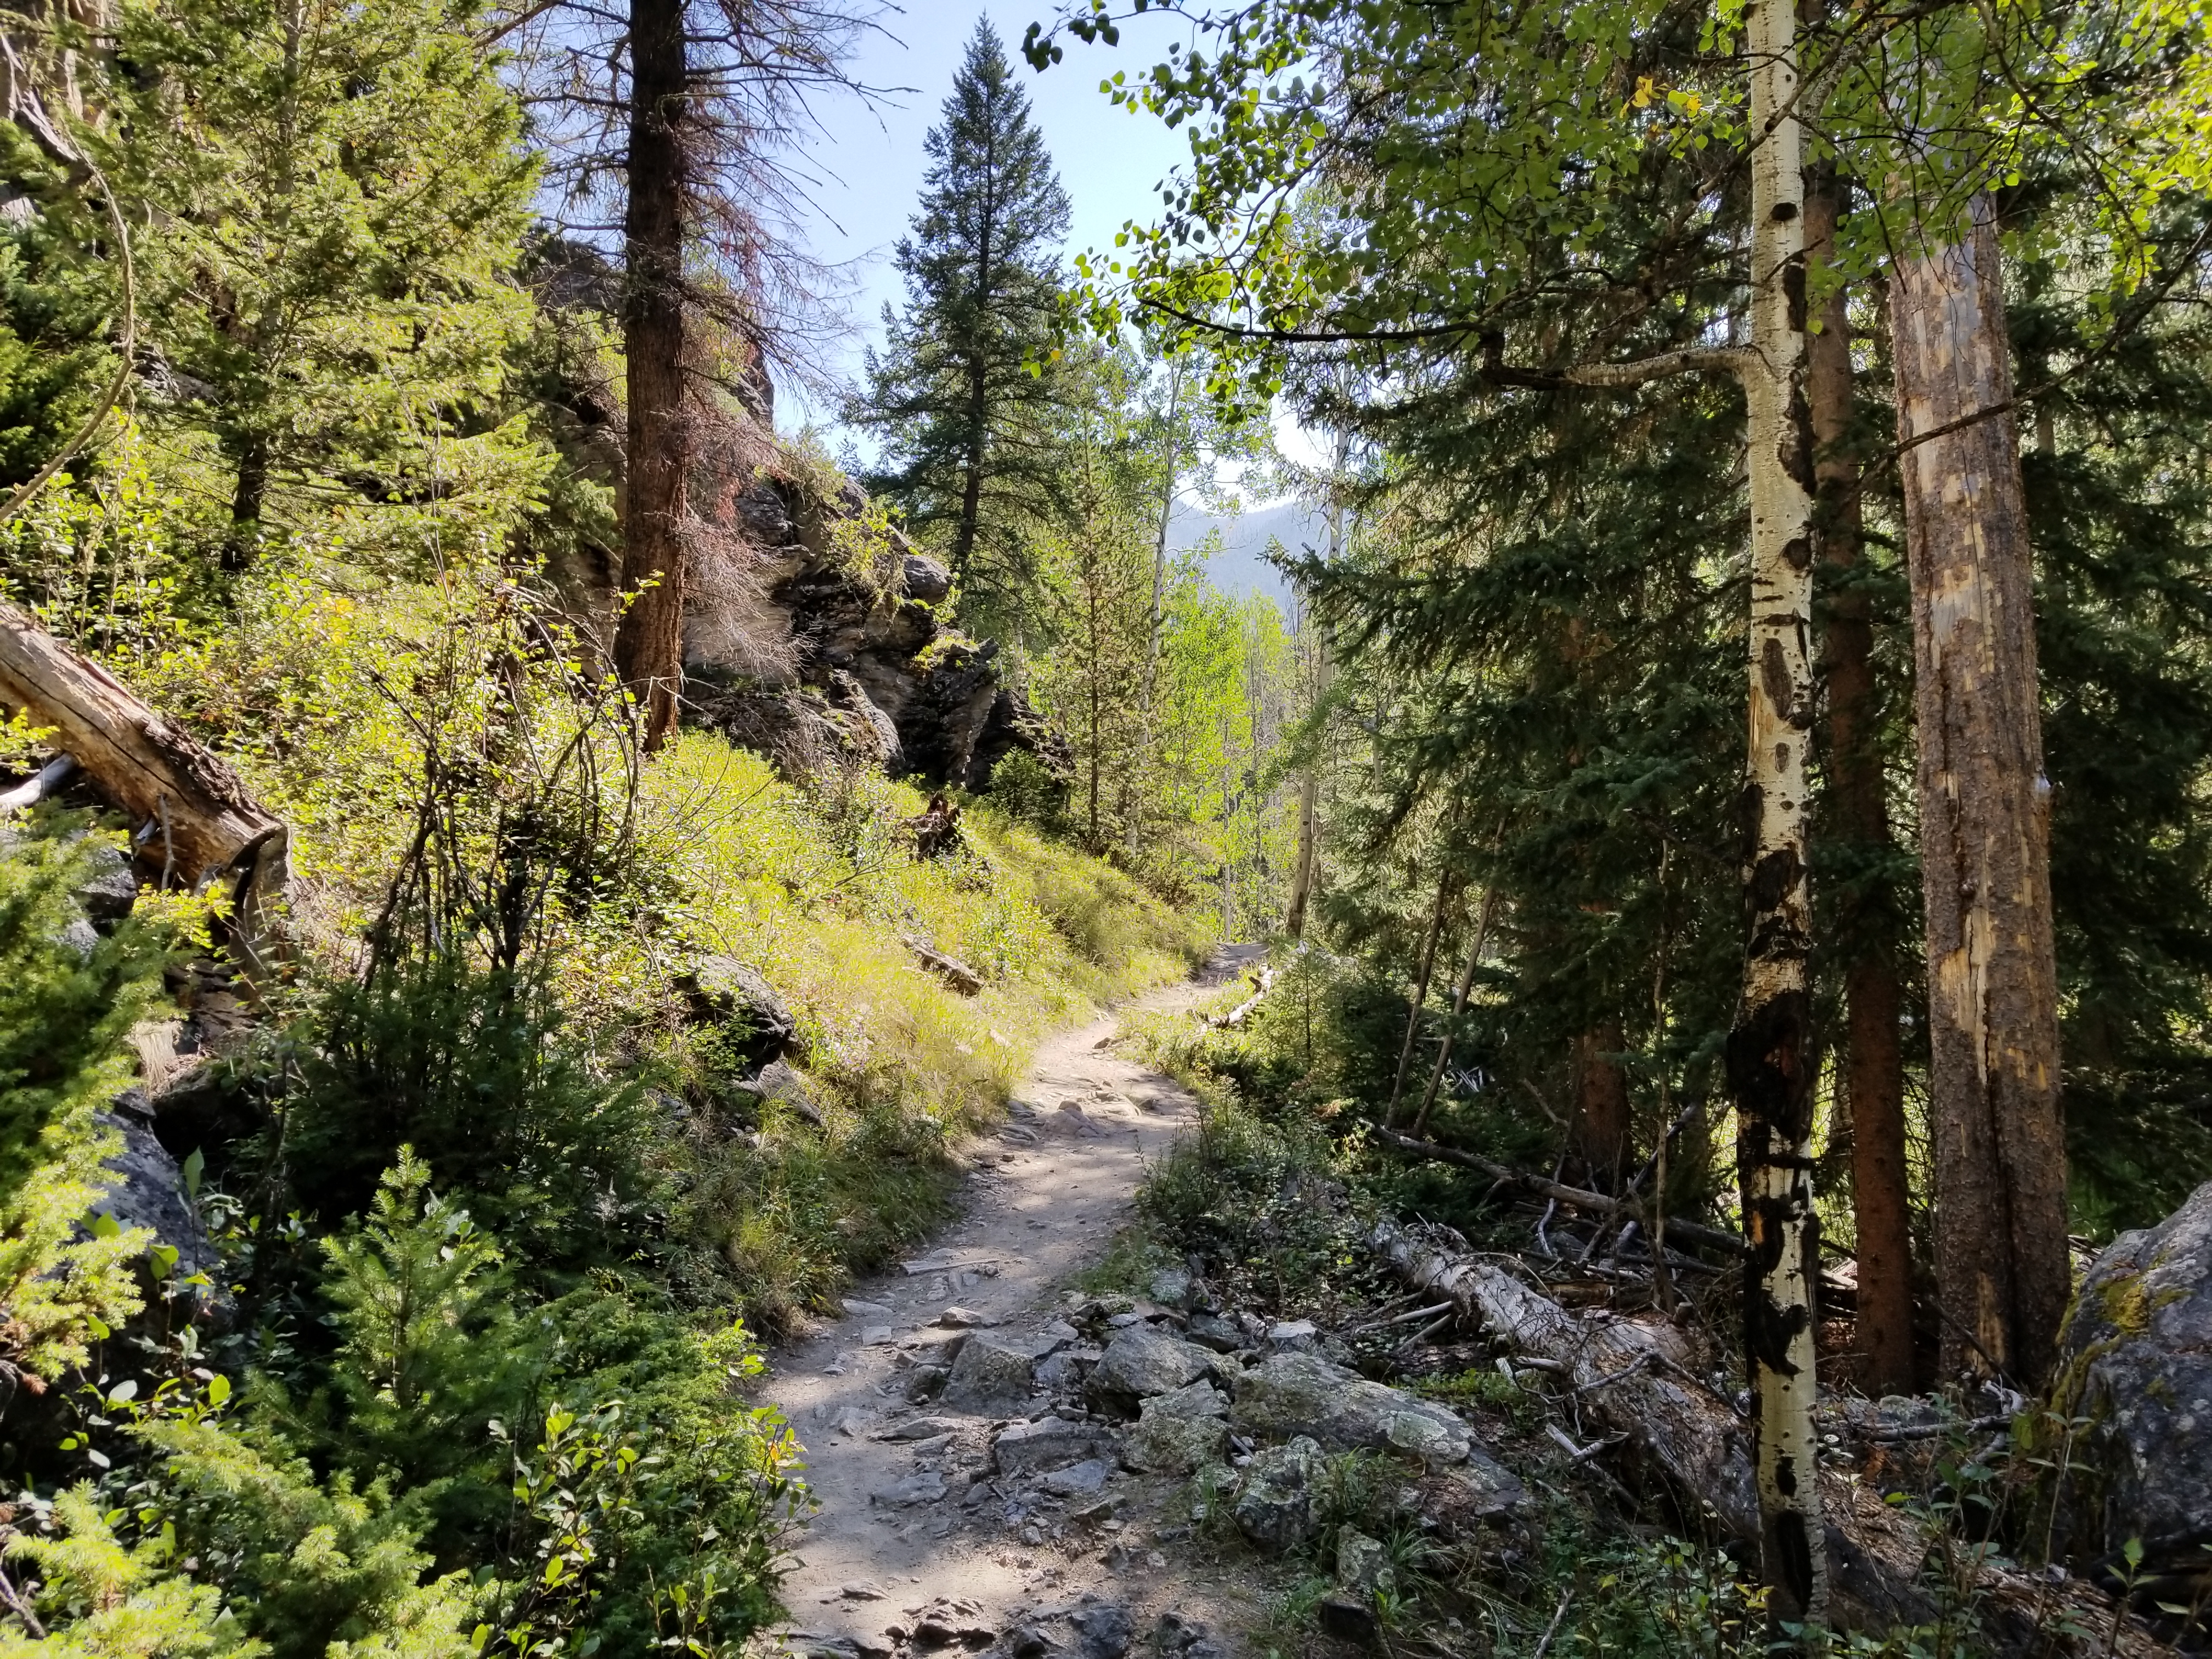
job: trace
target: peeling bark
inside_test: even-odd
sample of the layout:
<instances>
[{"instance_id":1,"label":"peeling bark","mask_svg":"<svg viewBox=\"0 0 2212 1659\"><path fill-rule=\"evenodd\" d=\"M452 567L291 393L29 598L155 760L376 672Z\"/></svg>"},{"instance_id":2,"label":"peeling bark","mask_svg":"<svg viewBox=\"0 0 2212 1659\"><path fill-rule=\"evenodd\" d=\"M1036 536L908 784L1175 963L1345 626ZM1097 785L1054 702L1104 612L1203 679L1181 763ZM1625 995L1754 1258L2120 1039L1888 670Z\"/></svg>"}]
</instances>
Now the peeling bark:
<instances>
[{"instance_id":1,"label":"peeling bark","mask_svg":"<svg viewBox=\"0 0 2212 1659\"><path fill-rule=\"evenodd\" d=\"M1890 298L1912 601L1922 854L1930 1023L1930 1083L1938 1197L1935 1243L1946 1373L1995 1368L2031 1388L2048 1376L2070 1285L2048 846L2049 793L2040 738L2030 546L2020 465L1997 240L1991 206L1977 198L1960 240L1917 249L1897 259ZM1915 444L1916 435L1965 421L1960 429Z\"/></svg>"},{"instance_id":2,"label":"peeling bark","mask_svg":"<svg viewBox=\"0 0 2212 1659\"><path fill-rule=\"evenodd\" d=\"M627 479L622 583L634 597L617 625L614 653L617 671L644 709L646 748L657 750L676 722L682 684L682 624L686 575L685 532L693 440L685 405L686 325L683 272L686 167L681 129L688 90L684 0L633 0L630 15L631 87L624 235L628 278L623 322L627 381Z\"/></svg>"},{"instance_id":3,"label":"peeling bark","mask_svg":"<svg viewBox=\"0 0 2212 1659\"><path fill-rule=\"evenodd\" d=\"M1858 1297L1856 1325L1859 1385L1871 1395L1910 1392L1915 1388L1909 1213L1899 1021L1903 999L1894 955L1869 907L1848 899L1838 908L1838 930L1847 942L1843 1077L1850 1119ZM1817 544L1820 559L1837 581L1824 618L1823 653L1827 712L1825 756L1833 829L1838 839L1870 863L1891 849L1882 763L1875 728L1879 716L1869 602L1850 586L1863 550L1858 459L1850 448L1854 399L1849 324L1844 289L1838 287L1818 305L1819 331L1808 340L1808 389L1815 456ZM1806 215L1808 275L1818 270L1832 245L1838 204L1832 166L1808 170Z\"/></svg>"},{"instance_id":4,"label":"peeling bark","mask_svg":"<svg viewBox=\"0 0 2212 1659\"><path fill-rule=\"evenodd\" d=\"M1756 0L1747 13L1752 131L1766 135L1752 153L1752 347L1739 373L1747 392L1751 520L1750 696L1746 788L1747 945L1741 999L1727 1043L1727 1072L1738 1115L1738 1176L1747 1246L1745 1314L1763 1574L1780 1620L1824 1621L1829 1577L1817 1468L1812 1291L1817 1236L1811 1177L1813 1051L1807 969L1812 936L1807 859L1813 686L1810 654L1814 465L1807 393L1804 226L1794 0Z\"/></svg>"}]
</instances>

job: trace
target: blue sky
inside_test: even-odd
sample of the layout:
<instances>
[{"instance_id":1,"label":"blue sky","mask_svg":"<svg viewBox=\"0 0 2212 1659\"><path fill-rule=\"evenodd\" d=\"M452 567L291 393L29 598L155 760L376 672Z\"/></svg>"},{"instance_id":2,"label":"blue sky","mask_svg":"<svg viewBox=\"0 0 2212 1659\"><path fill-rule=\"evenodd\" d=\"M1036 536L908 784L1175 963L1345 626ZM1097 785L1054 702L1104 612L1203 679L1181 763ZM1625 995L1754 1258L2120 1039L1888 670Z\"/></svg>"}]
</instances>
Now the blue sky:
<instances>
[{"instance_id":1,"label":"blue sky","mask_svg":"<svg viewBox=\"0 0 2212 1659\"><path fill-rule=\"evenodd\" d=\"M821 130L805 151L805 164L815 175L812 252L843 269L854 290L848 303L854 331L835 352L833 367L844 377L858 377L866 346L880 343L883 306L903 296L890 257L915 210L926 167L923 137L938 119L979 15L993 21L1030 99L1073 210L1066 253L1108 249L1125 222L1154 217L1160 181L1188 157L1188 131L1171 131L1153 116L1113 106L1099 83L1119 69L1132 78L1164 57L1170 39L1188 39L1188 25L1160 14L1125 22L1118 48L1066 40L1065 61L1040 75L1021 60L1019 46L1030 24L1052 17L1056 0L908 0L865 37L852 69L864 85L912 89L886 93L872 109L850 100L817 110ZM1211 518L1193 503L1177 511L1173 540L1192 545L1208 528L1223 527L1228 545L1213 574L1224 588L1285 594L1280 580L1257 556L1268 533L1308 540L1306 515L1294 508L1241 524ZM811 421L829 428L833 449L852 438L796 387L779 387L779 423L790 431ZM1295 426L1278 421L1278 445L1310 465L1319 458Z\"/></svg>"},{"instance_id":2,"label":"blue sky","mask_svg":"<svg viewBox=\"0 0 2212 1659\"><path fill-rule=\"evenodd\" d=\"M1163 58L1171 30L1188 28L1165 17L1138 20L1124 27L1118 49L1067 41L1066 61L1040 76L1019 59L1019 45L1030 24L1053 15L1052 0L907 0L864 39L853 70L866 85L914 88L889 94L872 110L849 100L818 111L823 131L807 149L806 164L819 173L812 237L816 254L846 267L858 289L850 304L859 335L839 354L847 373L859 372L863 344L879 341L882 306L899 300L901 287L890 258L915 209L926 163L922 138L937 119L979 15L990 17L1014 62L1073 209L1067 252L1107 247L1126 220L1152 218L1158 198L1156 185L1188 155L1186 137L1149 115L1115 108L1098 87L1117 68L1134 73ZM787 425L818 414L794 395Z\"/></svg>"}]
</instances>

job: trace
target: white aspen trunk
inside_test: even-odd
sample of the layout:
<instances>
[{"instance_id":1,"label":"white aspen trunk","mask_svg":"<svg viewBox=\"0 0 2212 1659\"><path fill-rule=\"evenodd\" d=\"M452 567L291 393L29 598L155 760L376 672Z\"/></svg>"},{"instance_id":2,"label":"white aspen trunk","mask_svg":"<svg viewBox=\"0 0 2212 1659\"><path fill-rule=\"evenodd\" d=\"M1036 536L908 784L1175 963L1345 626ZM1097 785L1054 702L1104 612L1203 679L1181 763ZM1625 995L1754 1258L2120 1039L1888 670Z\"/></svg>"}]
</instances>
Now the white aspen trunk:
<instances>
[{"instance_id":1,"label":"white aspen trunk","mask_svg":"<svg viewBox=\"0 0 2212 1659\"><path fill-rule=\"evenodd\" d=\"M1814 704L1811 665L1814 465L1805 380L1807 359L1803 173L1798 117L1795 0L1756 0L1747 13L1753 151L1751 346L1740 370L1747 398L1751 532L1748 738L1744 821L1752 832L1746 871L1748 937L1741 998L1728 1042L1728 1074L1738 1115L1739 1182L1747 1254L1745 1316L1764 1575L1778 1620L1825 1622L1829 1578L1817 1476L1813 1270L1817 1240L1811 1177L1813 1052L1807 969L1811 939L1807 839L1809 813L1808 769Z\"/></svg>"}]
</instances>

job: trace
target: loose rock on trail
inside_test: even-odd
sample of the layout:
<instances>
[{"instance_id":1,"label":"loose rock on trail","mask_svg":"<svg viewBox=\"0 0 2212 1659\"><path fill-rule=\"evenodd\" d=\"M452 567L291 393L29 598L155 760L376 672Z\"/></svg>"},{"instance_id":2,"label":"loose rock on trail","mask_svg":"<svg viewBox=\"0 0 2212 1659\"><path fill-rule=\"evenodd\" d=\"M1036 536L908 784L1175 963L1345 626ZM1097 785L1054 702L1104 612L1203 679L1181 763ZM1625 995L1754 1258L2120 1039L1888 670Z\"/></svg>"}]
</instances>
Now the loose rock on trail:
<instances>
[{"instance_id":1,"label":"loose rock on trail","mask_svg":"<svg viewBox=\"0 0 2212 1659\"><path fill-rule=\"evenodd\" d=\"M1053 1038L1041 1048L999 1135L981 1144L963 1218L884 1277L854 1288L842 1321L774 1354L763 1398L784 1411L804 1443L817 1510L797 1536L783 1637L793 1652L842 1658L988 1647L1015 1658L1118 1659L1140 1641L1173 1659L1207 1659L1222 1650L1214 1633L1252 1617L1233 1583L1192 1576L1175 1557L1192 1523L1169 1506L1182 1490L1183 1473L1140 1474L1122 1468L1113 1401L1086 1401L1082 1383L1104 1351L1067 1321L1083 1298L1066 1291L1127 1222L1145 1167L1196 1121L1196 1103L1174 1082L1112 1053L1120 1023L1109 1018ZM1199 979L1145 997L1133 1008L1152 1013L1187 1008L1259 958L1261 946L1230 947Z\"/></svg>"}]
</instances>

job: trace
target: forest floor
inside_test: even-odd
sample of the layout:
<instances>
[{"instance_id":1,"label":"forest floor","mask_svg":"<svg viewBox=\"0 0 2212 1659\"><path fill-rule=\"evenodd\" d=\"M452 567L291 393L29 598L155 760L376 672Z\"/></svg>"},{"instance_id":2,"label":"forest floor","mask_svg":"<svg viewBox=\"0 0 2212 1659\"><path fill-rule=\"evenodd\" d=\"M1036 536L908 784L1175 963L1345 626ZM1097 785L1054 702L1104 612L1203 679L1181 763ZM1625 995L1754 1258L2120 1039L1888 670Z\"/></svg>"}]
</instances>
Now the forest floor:
<instances>
[{"instance_id":1,"label":"forest floor","mask_svg":"<svg viewBox=\"0 0 2212 1659\"><path fill-rule=\"evenodd\" d=\"M781 1632L792 1651L830 1659L992 1645L1023 1659L1053 1648L1094 1659L1112 1659L1170 1614L1183 1650L1210 1631L1248 1630L1262 1614L1249 1578L1194 1562L1185 1481L1097 1469L1030 1482L994 1470L993 1436L1024 1413L994 1418L908 1399L914 1372L969 1328L1042 1357L1077 1334L1063 1317L1086 1299L1075 1280L1100 1262L1133 1215L1133 1200L1149 1164L1196 1122L1197 1103L1173 1080L1115 1054L1121 1019L1111 1016L1051 1038L1040 1048L1000 1131L968 1149L962 1218L885 1276L854 1286L843 1319L823 1324L772 1353L762 1400L781 1409L801 1438L817 1509L797 1535L783 1596L791 1615ZM1198 977L1134 1000L1123 1012L1173 1012L1189 1008L1265 955L1255 945L1226 947Z\"/></svg>"}]
</instances>

